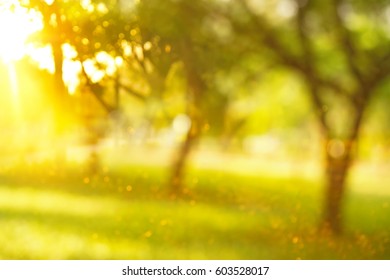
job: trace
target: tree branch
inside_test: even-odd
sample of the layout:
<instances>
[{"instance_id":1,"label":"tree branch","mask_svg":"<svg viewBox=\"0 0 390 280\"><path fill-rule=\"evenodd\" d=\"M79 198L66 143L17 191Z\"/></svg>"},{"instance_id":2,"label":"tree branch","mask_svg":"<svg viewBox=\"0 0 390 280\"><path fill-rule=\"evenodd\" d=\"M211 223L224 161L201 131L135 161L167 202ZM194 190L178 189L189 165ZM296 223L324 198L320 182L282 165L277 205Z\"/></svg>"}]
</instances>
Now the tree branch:
<instances>
[{"instance_id":1,"label":"tree branch","mask_svg":"<svg viewBox=\"0 0 390 280\"><path fill-rule=\"evenodd\" d=\"M341 92L339 85L329 80L320 79L316 69L315 63L315 59L313 53L312 47L310 41L309 36L306 31L305 23L307 14L308 6L308 1L296 0L297 8L296 24L297 24L299 42L301 46L304 60L303 63L305 67L302 70L305 77L309 85L309 91L313 102L316 108L316 113L322 126L322 130L326 137L327 137L330 130L326 120L326 113L323 107L323 103L320 98L319 86L331 87L338 92Z\"/></svg>"},{"instance_id":2,"label":"tree branch","mask_svg":"<svg viewBox=\"0 0 390 280\"><path fill-rule=\"evenodd\" d=\"M315 62L314 60L312 47L307 33L306 30L305 22L308 8L308 4L307 1L297 0L295 0L298 8L297 10L297 14L296 19L299 38L299 42L300 42L303 54L305 66L315 77L316 75Z\"/></svg>"},{"instance_id":3,"label":"tree branch","mask_svg":"<svg viewBox=\"0 0 390 280\"><path fill-rule=\"evenodd\" d=\"M134 97L135 97L140 100L145 101L146 101L146 96L137 91L129 86L119 82L119 87L124 90L129 94Z\"/></svg>"},{"instance_id":4,"label":"tree branch","mask_svg":"<svg viewBox=\"0 0 390 280\"><path fill-rule=\"evenodd\" d=\"M85 70L83 63L81 63L82 68L82 73L86 80L87 85L90 89L90 91L94 96L99 103L104 109L107 113L111 113L116 110L115 109L113 106L111 106L104 101L95 91L94 88L99 85L96 85L91 82L89 77Z\"/></svg>"},{"instance_id":5,"label":"tree branch","mask_svg":"<svg viewBox=\"0 0 390 280\"><path fill-rule=\"evenodd\" d=\"M370 84L374 87L375 87L380 83L387 78L390 78L390 51L382 57L376 64L376 69L372 72L372 76L369 77L368 82Z\"/></svg>"},{"instance_id":6,"label":"tree branch","mask_svg":"<svg viewBox=\"0 0 390 280\"><path fill-rule=\"evenodd\" d=\"M352 75L355 79L357 81L358 85L364 88L366 86L366 82L363 74L359 68L357 62L358 54L351 38L351 34L346 27L340 14L341 8L342 10L343 0L333 0L332 10L336 29L338 34L339 42L346 58L347 59L347 63Z\"/></svg>"},{"instance_id":7,"label":"tree branch","mask_svg":"<svg viewBox=\"0 0 390 280\"><path fill-rule=\"evenodd\" d=\"M253 14L245 1L240 1L241 4L250 17L251 22L255 25L256 30L261 31L261 34L255 38L258 40L276 55L276 59L279 60L279 63L285 66L294 69L300 73L305 77L309 77L317 85L331 90L348 98L352 98L340 84L333 80L322 77L315 70L315 60L313 56L313 51L308 37L305 31L304 22L307 10L307 3L305 7L299 0L296 0L299 6L297 18L298 33L303 53L302 57L296 56L286 47L281 44L277 38L277 36L274 31L269 26L265 19L260 16ZM245 32L244 27L240 26L237 22L233 21L232 24L240 32Z\"/></svg>"}]
</instances>

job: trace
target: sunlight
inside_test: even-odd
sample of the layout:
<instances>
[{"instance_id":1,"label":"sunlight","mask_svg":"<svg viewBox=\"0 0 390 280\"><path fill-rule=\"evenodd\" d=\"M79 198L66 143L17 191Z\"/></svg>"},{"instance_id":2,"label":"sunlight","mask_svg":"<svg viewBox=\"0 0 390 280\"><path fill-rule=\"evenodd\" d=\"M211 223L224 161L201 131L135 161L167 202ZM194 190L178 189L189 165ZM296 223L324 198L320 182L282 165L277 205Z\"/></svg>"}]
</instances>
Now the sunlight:
<instances>
[{"instance_id":1,"label":"sunlight","mask_svg":"<svg viewBox=\"0 0 390 280\"><path fill-rule=\"evenodd\" d=\"M44 69L48 71L49 73L53 74L55 71L55 67L53 58L52 54L52 50L50 46L48 45L38 48L32 45L30 45L26 47L26 53L31 59L37 63L40 69Z\"/></svg>"},{"instance_id":2,"label":"sunlight","mask_svg":"<svg viewBox=\"0 0 390 280\"><path fill-rule=\"evenodd\" d=\"M19 93L18 86L17 75L16 70L14 64L10 63L8 66L8 71L11 88L12 102L13 108L15 115L15 116L18 120L20 117L20 112Z\"/></svg>"},{"instance_id":3,"label":"sunlight","mask_svg":"<svg viewBox=\"0 0 390 280\"><path fill-rule=\"evenodd\" d=\"M7 63L20 59L26 54L27 47L26 46L28 37L32 34L42 29L43 25L39 13L20 6L19 1L0 1L0 37L2 42L0 45L0 59Z\"/></svg>"},{"instance_id":4,"label":"sunlight","mask_svg":"<svg viewBox=\"0 0 390 280\"><path fill-rule=\"evenodd\" d=\"M29 36L43 29L43 24L40 12L20 6L19 1L15 0L4 1L0 0L0 37L2 44L0 44L0 58L5 64L10 65L15 61L27 56L37 63L40 69L44 69L52 73L55 71L52 50L49 45L38 47L27 42ZM98 82L107 74L112 76L117 70L121 62L104 52L97 53L96 59L84 61L83 63L89 76L91 77L93 82ZM63 78L70 94L74 94L80 82L79 77L82 66L81 62L76 59L78 53L68 44L63 44L64 61L63 68ZM18 92L16 78L16 73L12 72L13 67L8 67L12 86L13 95L12 97L15 107L18 102ZM101 70L96 66L96 62L104 64L106 67L105 71ZM82 5L88 7L93 7L90 1L82 1ZM53 1L47 0L45 2L49 4Z\"/></svg>"},{"instance_id":5,"label":"sunlight","mask_svg":"<svg viewBox=\"0 0 390 280\"><path fill-rule=\"evenodd\" d=\"M28 49L26 42L29 36L35 32L43 28L41 20L38 13L20 6L19 1L0 1L0 38L1 42L0 47L0 59L7 65L8 73L11 89L12 105L16 120L20 120L21 116L20 99L19 95L18 82L15 66L13 62L20 59L25 56Z\"/></svg>"},{"instance_id":6,"label":"sunlight","mask_svg":"<svg viewBox=\"0 0 390 280\"><path fill-rule=\"evenodd\" d=\"M82 70L82 66L81 62L77 59L78 54L74 47L67 43L62 46L63 56L64 54L63 69L63 79L65 83L67 86L69 94L73 95L76 91L80 83L79 74L80 74Z\"/></svg>"}]
</instances>

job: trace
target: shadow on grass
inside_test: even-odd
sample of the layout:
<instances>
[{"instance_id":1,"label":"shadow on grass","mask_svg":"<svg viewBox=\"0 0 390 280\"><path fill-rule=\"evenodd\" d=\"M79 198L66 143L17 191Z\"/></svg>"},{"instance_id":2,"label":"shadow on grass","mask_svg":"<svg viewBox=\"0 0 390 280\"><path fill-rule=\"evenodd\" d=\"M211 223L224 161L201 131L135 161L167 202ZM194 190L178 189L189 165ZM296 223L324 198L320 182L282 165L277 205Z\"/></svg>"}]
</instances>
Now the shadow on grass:
<instances>
[{"instance_id":1,"label":"shadow on grass","mask_svg":"<svg viewBox=\"0 0 390 280\"><path fill-rule=\"evenodd\" d=\"M390 259L389 238L389 219L383 209L389 198L370 196L353 196L347 204L348 219L352 221L345 236L338 238L319 235L316 230L320 210L319 187L310 181L236 176L206 172L194 171L189 176L187 196L173 199L163 184L164 172L160 169L133 168L130 173L119 170L105 172L94 177L87 177L81 172L74 172L64 177L33 175L15 179L3 177L3 184L0 188L0 226L2 230L0 237L0 258L9 259L298 259Z\"/></svg>"}]
</instances>

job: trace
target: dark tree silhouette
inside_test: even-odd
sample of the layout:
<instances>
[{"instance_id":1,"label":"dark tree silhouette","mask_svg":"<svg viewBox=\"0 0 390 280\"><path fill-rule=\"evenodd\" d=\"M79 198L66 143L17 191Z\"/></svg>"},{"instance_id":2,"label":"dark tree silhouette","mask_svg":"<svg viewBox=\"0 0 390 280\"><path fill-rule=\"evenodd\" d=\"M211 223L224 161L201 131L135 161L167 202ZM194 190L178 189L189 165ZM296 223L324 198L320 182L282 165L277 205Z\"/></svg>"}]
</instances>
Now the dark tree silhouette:
<instances>
[{"instance_id":1,"label":"dark tree silhouette","mask_svg":"<svg viewBox=\"0 0 390 280\"><path fill-rule=\"evenodd\" d=\"M237 33L250 38L254 44L259 46L258 53L269 54L276 63L299 74L306 87L319 123L324 141L324 150L326 182L322 229L338 234L342 232L342 208L345 192L347 176L356 153L360 130L362 125L365 112L375 94L380 90L384 82L390 79L390 65L389 38L381 35L379 19L376 23L377 31L367 30L359 32L378 32L374 35L382 39L375 41L368 48L363 45L358 31L352 31L345 21L354 14L364 14L371 19L381 16L380 10L387 6L385 2L365 4L358 1L336 0L326 2L295 0L291 12L291 18L282 23L277 23L251 6L245 1L235 2L240 18L233 14L228 14ZM328 43L331 47L324 46Z\"/></svg>"}]
</instances>

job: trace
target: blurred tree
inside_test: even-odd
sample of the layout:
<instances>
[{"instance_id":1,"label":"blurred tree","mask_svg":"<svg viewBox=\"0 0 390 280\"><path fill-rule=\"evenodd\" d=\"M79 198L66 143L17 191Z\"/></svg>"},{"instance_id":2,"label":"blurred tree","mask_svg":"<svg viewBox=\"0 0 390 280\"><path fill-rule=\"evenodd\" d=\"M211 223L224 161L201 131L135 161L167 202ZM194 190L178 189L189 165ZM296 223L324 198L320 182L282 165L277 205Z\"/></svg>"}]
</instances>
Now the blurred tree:
<instances>
[{"instance_id":1,"label":"blurred tree","mask_svg":"<svg viewBox=\"0 0 390 280\"><path fill-rule=\"evenodd\" d=\"M43 30L30 39L37 47L49 45L51 49L54 63L54 78L56 87L53 96L54 109L56 128L59 135L66 133L71 121L77 117L81 117L88 131L87 144L95 146L99 138L103 135L102 118L105 114L113 118L120 118L120 92L124 91L140 99L144 99L143 94L122 83L119 70L125 57L125 45L133 40L130 36L133 20L131 16L131 3L125 4L119 1L110 0L102 1L39 1L31 0L23 3L32 9L36 9L42 14ZM71 97L64 81L64 74L65 64L70 61L80 67L73 68L71 75L78 74L79 84L77 92ZM80 112L75 112L77 100L82 103ZM71 58L67 57L65 47L70 51L75 53ZM93 96L97 102L92 102L88 95ZM97 158L93 152L92 157ZM81 111L82 116L78 116Z\"/></svg>"},{"instance_id":2,"label":"blurred tree","mask_svg":"<svg viewBox=\"0 0 390 280\"><path fill-rule=\"evenodd\" d=\"M163 1L149 0L140 2L138 11L141 31L158 40L165 42L171 56L170 58L180 62L182 66L183 75L186 82L186 114L190 120L189 128L174 158L172 165L170 184L175 193L183 192L183 183L185 167L189 154L197 142L202 132L222 126L227 105L230 97L220 89L215 81L217 76L230 71L240 54L238 48L229 48L231 43L229 23L222 17L213 11L215 7L212 2L204 1ZM220 33L222 28L224 32Z\"/></svg>"},{"instance_id":3,"label":"blurred tree","mask_svg":"<svg viewBox=\"0 0 390 280\"><path fill-rule=\"evenodd\" d=\"M253 44L257 44L259 55L270 57L278 64L299 73L313 104L321 129L324 140L324 146L327 184L322 227L334 233L340 233L342 229L342 203L345 192L345 183L348 172L355 155L356 146L364 114L374 95L381 90L384 82L389 79L390 69L390 54L388 46L390 42L388 16L385 11L390 8L388 1L369 2L354 0L313 1L298 0L268 1L229 1L230 9L226 11L237 33L251 39Z\"/></svg>"},{"instance_id":4,"label":"blurred tree","mask_svg":"<svg viewBox=\"0 0 390 280\"><path fill-rule=\"evenodd\" d=\"M27 2L22 2L30 8L38 10L42 14L43 29L40 33L30 39L31 41L40 45L48 45L51 47L54 64L54 76L55 92L50 92L54 105L54 110L57 133L62 134L66 128L70 115L69 113L72 107L70 97L63 79L63 62L64 60L62 46L67 40L68 37L71 36L71 26L68 24L64 8L59 1L41 1L31 0Z\"/></svg>"},{"instance_id":5,"label":"blurred tree","mask_svg":"<svg viewBox=\"0 0 390 280\"><path fill-rule=\"evenodd\" d=\"M27 1L20 1L22 5L35 10L41 14L43 29L29 38L29 42L33 44L35 48L50 47L54 67L53 76L53 89L49 91L45 92L51 101L53 116L54 130L56 140L53 144L55 147L55 155L57 158L57 164L62 165L66 160L66 149L69 144L67 139L76 119L74 98L70 95L66 84L64 80L64 65L65 61L64 50L64 45L70 42L70 38L73 38L75 33L75 24L74 26L69 15L75 14L79 14L83 10L79 2L69 1L48 0L46 1L29 0Z\"/></svg>"},{"instance_id":6,"label":"blurred tree","mask_svg":"<svg viewBox=\"0 0 390 280\"><path fill-rule=\"evenodd\" d=\"M202 39L197 28L198 22L202 20L204 6L201 1L192 4L181 2L167 1L163 2L150 0L152 1L142 1L139 6L139 17L141 30L153 37L161 38L168 43L170 51L176 58L182 62L187 87L186 94L187 107L186 112L191 121L189 128L184 140L175 157L173 162L170 182L173 192L178 193L182 191L183 175L186 160L191 150L199 136L203 122L201 111L202 106L201 102L206 86L200 67L195 51L200 45L193 41Z\"/></svg>"}]
</instances>

